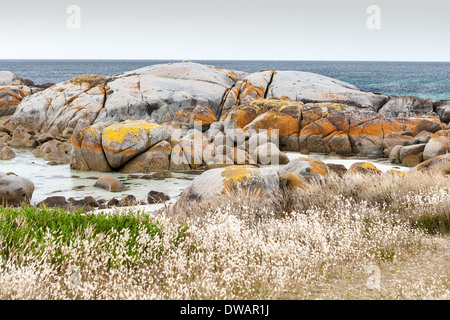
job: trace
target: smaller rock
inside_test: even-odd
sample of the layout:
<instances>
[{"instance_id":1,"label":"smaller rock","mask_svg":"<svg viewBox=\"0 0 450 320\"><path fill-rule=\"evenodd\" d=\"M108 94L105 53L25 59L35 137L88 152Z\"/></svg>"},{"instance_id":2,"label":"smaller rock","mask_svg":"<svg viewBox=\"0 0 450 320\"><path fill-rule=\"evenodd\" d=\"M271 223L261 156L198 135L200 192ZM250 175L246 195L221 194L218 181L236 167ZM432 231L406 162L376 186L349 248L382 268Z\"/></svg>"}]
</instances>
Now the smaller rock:
<instances>
[{"instance_id":1,"label":"smaller rock","mask_svg":"<svg viewBox=\"0 0 450 320\"><path fill-rule=\"evenodd\" d=\"M450 150L450 137L448 136L438 136L436 137L431 139L426 145L423 151L423 159L426 160L433 158L437 156L445 154L449 152Z\"/></svg>"},{"instance_id":2,"label":"smaller rock","mask_svg":"<svg viewBox=\"0 0 450 320\"><path fill-rule=\"evenodd\" d=\"M148 175L145 175L140 178L142 179L152 179L161 180L167 178L172 178L173 176L171 172L167 170L164 171L156 172L152 174Z\"/></svg>"},{"instance_id":3,"label":"smaller rock","mask_svg":"<svg viewBox=\"0 0 450 320\"><path fill-rule=\"evenodd\" d=\"M431 169L442 163L450 163L450 152L446 154L440 155L430 159L424 161L415 167L413 168L417 171L426 171Z\"/></svg>"},{"instance_id":4,"label":"smaller rock","mask_svg":"<svg viewBox=\"0 0 450 320\"><path fill-rule=\"evenodd\" d=\"M10 160L15 158L16 156L16 155L13 149L7 146L4 146L0 151L0 160Z\"/></svg>"},{"instance_id":5,"label":"smaller rock","mask_svg":"<svg viewBox=\"0 0 450 320\"><path fill-rule=\"evenodd\" d=\"M115 206L119 205L120 201L118 199L114 198L113 198L108 202L108 206L110 206L108 207Z\"/></svg>"},{"instance_id":6,"label":"smaller rock","mask_svg":"<svg viewBox=\"0 0 450 320\"><path fill-rule=\"evenodd\" d=\"M64 208L65 210L74 212L78 211L89 212L93 210L93 207L84 201L84 199L82 200L75 200L67 204L66 205Z\"/></svg>"},{"instance_id":7,"label":"smaller rock","mask_svg":"<svg viewBox=\"0 0 450 320\"><path fill-rule=\"evenodd\" d=\"M336 164L330 163L328 164L326 164L329 170L330 171L335 173L339 176L341 177L344 176L347 171L347 169L344 165L340 164Z\"/></svg>"},{"instance_id":8,"label":"smaller rock","mask_svg":"<svg viewBox=\"0 0 450 320\"><path fill-rule=\"evenodd\" d=\"M166 201L170 199L170 197L162 192L154 191L153 190L149 192L147 196L147 200L148 204L161 203Z\"/></svg>"},{"instance_id":9,"label":"smaller rock","mask_svg":"<svg viewBox=\"0 0 450 320\"><path fill-rule=\"evenodd\" d=\"M44 206L50 208L55 208L53 207L62 208L60 209L64 208L67 203L68 203L65 197L63 196L51 196L53 197L49 197L44 200L40 202L36 205L38 208L42 208Z\"/></svg>"},{"instance_id":10,"label":"smaller rock","mask_svg":"<svg viewBox=\"0 0 450 320\"><path fill-rule=\"evenodd\" d=\"M96 187L101 188L107 190L111 192L121 192L125 190L126 190L126 188L118 179L111 176L102 176L96 181L95 186Z\"/></svg>"},{"instance_id":11,"label":"smaller rock","mask_svg":"<svg viewBox=\"0 0 450 320\"><path fill-rule=\"evenodd\" d=\"M119 206L123 207L128 206L133 206L137 204L137 200L135 196L133 195L126 195L126 196L122 198L119 202Z\"/></svg>"},{"instance_id":12,"label":"smaller rock","mask_svg":"<svg viewBox=\"0 0 450 320\"><path fill-rule=\"evenodd\" d=\"M402 161L402 165L409 167L414 167L420 163L422 162L422 156L416 155L408 155L404 157Z\"/></svg>"},{"instance_id":13,"label":"smaller rock","mask_svg":"<svg viewBox=\"0 0 450 320\"><path fill-rule=\"evenodd\" d=\"M42 134L36 137L37 142L40 144L44 144L44 143L54 139L56 138L54 136L47 132L47 133Z\"/></svg>"},{"instance_id":14,"label":"smaller rock","mask_svg":"<svg viewBox=\"0 0 450 320\"><path fill-rule=\"evenodd\" d=\"M91 196L87 196L83 199L84 201L84 202L92 207L99 207L99 203Z\"/></svg>"},{"instance_id":15,"label":"smaller rock","mask_svg":"<svg viewBox=\"0 0 450 320\"><path fill-rule=\"evenodd\" d=\"M345 175L356 174L381 174L381 170L375 167L372 163L368 162L354 162L347 171Z\"/></svg>"}]
</instances>

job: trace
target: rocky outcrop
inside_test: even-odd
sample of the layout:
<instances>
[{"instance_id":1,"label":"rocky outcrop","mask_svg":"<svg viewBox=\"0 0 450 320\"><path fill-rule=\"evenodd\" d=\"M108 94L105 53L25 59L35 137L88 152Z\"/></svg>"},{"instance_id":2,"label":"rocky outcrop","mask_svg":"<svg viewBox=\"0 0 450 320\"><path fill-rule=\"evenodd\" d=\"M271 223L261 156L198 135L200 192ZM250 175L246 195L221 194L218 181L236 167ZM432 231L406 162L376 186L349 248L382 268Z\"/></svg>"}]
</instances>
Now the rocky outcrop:
<instances>
[{"instance_id":1,"label":"rocky outcrop","mask_svg":"<svg viewBox=\"0 0 450 320\"><path fill-rule=\"evenodd\" d=\"M378 111L379 113L388 118L403 117L412 117L426 115L434 116L438 116L434 111L434 101L430 99L423 99L418 97L410 96L403 97L391 97Z\"/></svg>"},{"instance_id":2,"label":"rocky outcrop","mask_svg":"<svg viewBox=\"0 0 450 320\"><path fill-rule=\"evenodd\" d=\"M311 152L328 153L333 152L346 155L355 154L366 154L383 155L386 149L390 149L398 143L405 143L400 134L407 134L413 137L424 131L434 133L444 127L437 117L387 118L373 111L361 109L342 104L330 103L303 103L269 99L260 99L249 104L236 108L228 114L224 122L225 129L240 128L247 130L268 130L275 129L279 131L280 139L280 146L282 150L307 150Z\"/></svg>"},{"instance_id":3,"label":"rocky outcrop","mask_svg":"<svg viewBox=\"0 0 450 320\"><path fill-rule=\"evenodd\" d=\"M305 103L332 102L373 111L382 110L383 114L407 116L429 114L430 102L417 104L418 98L398 98L361 91L357 87L338 80L312 73L296 71L280 71L264 70L250 74L191 62L184 62L149 66L107 78L99 75L82 75L58 84L23 99L10 121L41 132L46 132L54 125L62 132L66 128L79 128L102 122L112 121L117 122L128 120L153 120L159 123L170 121L175 118L180 119L181 114L175 115L181 110L198 107L211 109L212 114L199 114L200 118L207 123L216 118L223 118L236 107L248 104L256 100L275 98ZM438 114L445 114L446 109L441 105ZM436 105L431 102L431 112Z\"/></svg>"},{"instance_id":4,"label":"rocky outcrop","mask_svg":"<svg viewBox=\"0 0 450 320\"><path fill-rule=\"evenodd\" d=\"M26 127L34 126L38 130L44 132L55 124L60 130L66 127L75 128L112 120L116 122L128 120L154 120L161 123L172 119L176 112L182 109L199 105L211 109L216 116L220 114L222 101L227 90L235 85L237 80L235 75L228 70L194 63L171 63L173 64L156 65L121 74L108 78L96 75L83 75L58 84L23 101L11 121L20 123Z\"/></svg>"}]
</instances>

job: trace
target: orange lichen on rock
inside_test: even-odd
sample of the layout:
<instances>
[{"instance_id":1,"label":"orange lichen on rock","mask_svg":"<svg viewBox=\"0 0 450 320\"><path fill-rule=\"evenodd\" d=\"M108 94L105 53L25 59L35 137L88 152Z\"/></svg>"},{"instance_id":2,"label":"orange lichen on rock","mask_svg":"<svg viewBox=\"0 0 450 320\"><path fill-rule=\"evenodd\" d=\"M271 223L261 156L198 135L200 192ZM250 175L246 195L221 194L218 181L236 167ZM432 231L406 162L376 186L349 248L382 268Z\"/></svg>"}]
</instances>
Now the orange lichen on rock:
<instances>
[{"instance_id":1,"label":"orange lichen on rock","mask_svg":"<svg viewBox=\"0 0 450 320\"><path fill-rule=\"evenodd\" d=\"M280 184L290 189L303 189L308 184L307 179L300 175L301 174L294 173L290 172L292 173L286 173L282 175L280 175Z\"/></svg>"},{"instance_id":2,"label":"orange lichen on rock","mask_svg":"<svg viewBox=\"0 0 450 320\"><path fill-rule=\"evenodd\" d=\"M185 108L181 109L175 113L174 117L174 121L176 121L187 124L189 123L192 117L192 113L194 109L193 107L187 107L189 108Z\"/></svg>"},{"instance_id":3,"label":"orange lichen on rock","mask_svg":"<svg viewBox=\"0 0 450 320\"><path fill-rule=\"evenodd\" d=\"M310 158L303 158L303 160L305 160L309 162L310 164L310 172L313 173L318 174L322 176L325 176L329 174L328 169L325 163L324 163L318 159Z\"/></svg>"},{"instance_id":4,"label":"orange lichen on rock","mask_svg":"<svg viewBox=\"0 0 450 320\"><path fill-rule=\"evenodd\" d=\"M273 111L269 111L256 118L251 124L253 129L257 130L266 129L278 130L279 135L287 135L298 134L300 130L299 126L298 119L294 118L289 115L281 113L277 113Z\"/></svg>"},{"instance_id":5,"label":"orange lichen on rock","mask_svg":"<svg viewBox=\"0 0 450 320\"><path fill-rule=\"evenodd\" d=\"M217 119L214 114L209 108L200 106L198 104L192 112L192 121L202 123L200 124L204 126L206 125L210 125L215 122L217 122Z\"/></svg>"},{"instance_id":6,"label":"orange lichen on rock","mask_svg":"<svg viewBox=\"0 0 450 320\"><path fill-rule=\"evenodd\" d=\"M450 137L450 130L440 130L436 132L431 136L430 140L440 137Z\"/></svg>"},{"instance_id":7,"label":"orange lichen on rock","mask_svg":"<svg viewBox=\"0 0 450 320\"><path fill-rule=\"evenodd\" d=\"M68 82L76 84L80 84L80 85L85 83L89 85L89 87L93 87L99 85L105 85L108 80L109 79L105 77L100 75L83 74L69 80L68 81Z\"/></svg>"}]
</instances>

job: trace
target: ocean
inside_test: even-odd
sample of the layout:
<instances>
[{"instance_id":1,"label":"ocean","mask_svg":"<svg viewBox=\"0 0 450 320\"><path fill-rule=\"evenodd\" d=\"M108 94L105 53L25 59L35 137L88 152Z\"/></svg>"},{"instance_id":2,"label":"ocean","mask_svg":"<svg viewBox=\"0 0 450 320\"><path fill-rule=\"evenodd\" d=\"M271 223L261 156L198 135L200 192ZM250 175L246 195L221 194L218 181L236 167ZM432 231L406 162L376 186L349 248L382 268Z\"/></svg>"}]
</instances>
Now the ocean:
<instances>
[{"instance_id":1,"label":"ocean","mask_svg":"<svg viewBox=\"0 0 450 320\"><path fill-rule=\"evenodd\" d=\"M363 90L382 94L402 96L410 95L439 100L450 100L450 62L374 62L352 61L250 61L202 60L197 62L240 71L254 72L262 69L283 70L292 70L312 72L338 79L352 84ZM179 62L179 60L0 60L0 70L10 71L21 77L30 79L37 84L61 82L81 74L97 74L108 76L155 64L174 62Z\"/></svg>"}]
</instances>

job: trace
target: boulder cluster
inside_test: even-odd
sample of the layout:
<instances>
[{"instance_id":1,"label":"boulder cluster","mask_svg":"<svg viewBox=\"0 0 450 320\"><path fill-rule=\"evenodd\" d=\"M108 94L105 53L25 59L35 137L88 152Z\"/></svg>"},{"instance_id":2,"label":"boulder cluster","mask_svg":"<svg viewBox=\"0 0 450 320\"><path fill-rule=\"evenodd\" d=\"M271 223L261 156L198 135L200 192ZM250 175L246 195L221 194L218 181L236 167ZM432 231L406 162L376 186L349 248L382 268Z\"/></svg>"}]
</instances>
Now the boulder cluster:
<instances>
[{"instance_id":1,"label":"boulder cluster","mask_svg":"<svg viewBox=\"0 0 450 320\"><path fill-rule=\"evenodd\" d=\"M413 97L397 97L365 92L350 84L331 78L307 72L262 70L254 73L236 71L190 62L181 62L151 66L109 77L97 75L82 75L55 85L37 86L8 72L0 72L0 160L14 159L14 148L35 148L35 156L44 158L51 165L70 164L71 169L106 172L142 173L193 170L204 169L206 177L224 174L213 190L226 190L231 185L227 178L245 177L245 183L260 183L262 191L275 187L278 175L291 184L301 185L306 172L309 176L332 169L347 174L343 167L319 165L313 169L304 164L291 164L285 152L336 154L344 156L385 157L392 163L421 168L446 158L450 148L450 101L438 101ZM305 174L295 177L291 172L279 172L274 168L262 168L273 164L287 164L286 168L296 168ZM192 197L196 198L197 188L192 186Z\"/></svg>"}]
</instances>

